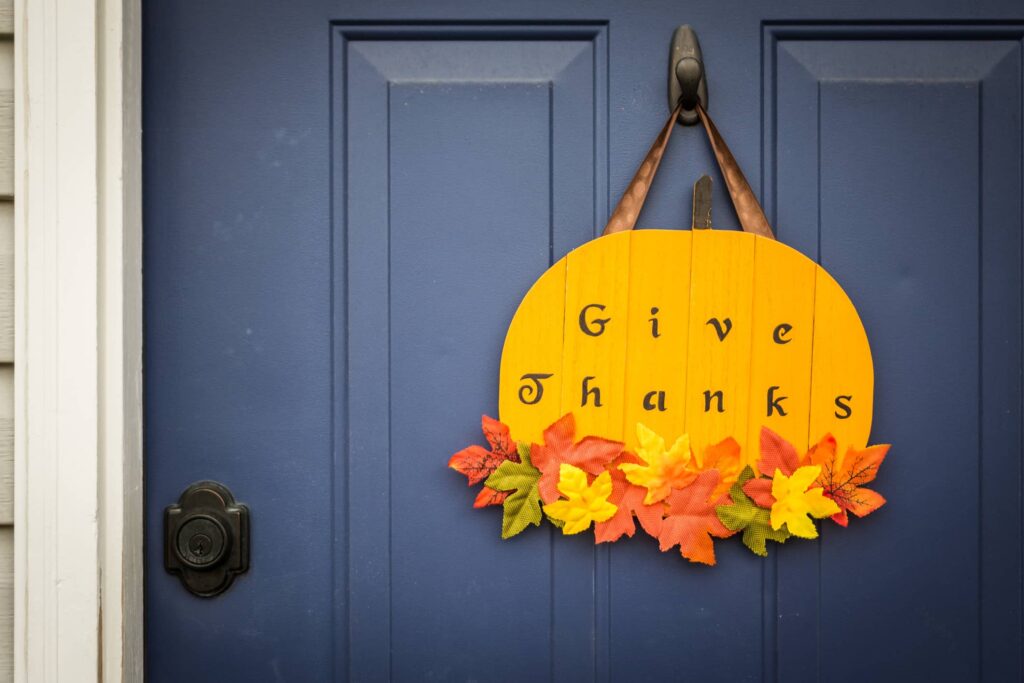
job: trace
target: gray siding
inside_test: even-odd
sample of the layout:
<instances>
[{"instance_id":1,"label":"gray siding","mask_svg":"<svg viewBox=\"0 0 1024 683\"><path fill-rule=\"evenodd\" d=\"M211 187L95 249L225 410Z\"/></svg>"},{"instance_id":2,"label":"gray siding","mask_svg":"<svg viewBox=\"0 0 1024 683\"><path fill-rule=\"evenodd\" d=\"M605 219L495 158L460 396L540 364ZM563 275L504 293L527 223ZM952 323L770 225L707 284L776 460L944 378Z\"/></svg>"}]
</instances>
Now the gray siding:
<instances>
[{"instance_id":1,"label":"gray siding","mask_svg":"<svg viewBox=\"0 0 1024 683\"><path fill-rule=\"evenodd\" d=\"M14 493L13 470L13 430L14 258L13 198L14 192L14 118L13 105L14 71L13 31L14 23L13 0L0 0L0 683L13 681L13 499Z\"/></svg>"}]
</instances>

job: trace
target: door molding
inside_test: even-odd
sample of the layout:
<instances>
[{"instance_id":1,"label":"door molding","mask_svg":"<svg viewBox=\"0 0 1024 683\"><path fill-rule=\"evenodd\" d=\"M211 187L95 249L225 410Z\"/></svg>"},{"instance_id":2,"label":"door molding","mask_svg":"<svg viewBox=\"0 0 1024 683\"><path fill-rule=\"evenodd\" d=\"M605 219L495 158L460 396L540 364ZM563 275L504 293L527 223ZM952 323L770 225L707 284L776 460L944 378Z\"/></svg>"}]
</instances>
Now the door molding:
<instances>
[{"instance_id":1,"label":"door molding","mask_svg":"<svg viewBox=\"0 0 1024 683\"><path fill-rule=\"evenodd\" d=\"M140 0L90 0L68 4L55 0L15 0L15 234L16 289L15 338L15 680L85 680L90 670L102 681L143 680L142 560L141 87Z\"/></svg>"}]
</instances>

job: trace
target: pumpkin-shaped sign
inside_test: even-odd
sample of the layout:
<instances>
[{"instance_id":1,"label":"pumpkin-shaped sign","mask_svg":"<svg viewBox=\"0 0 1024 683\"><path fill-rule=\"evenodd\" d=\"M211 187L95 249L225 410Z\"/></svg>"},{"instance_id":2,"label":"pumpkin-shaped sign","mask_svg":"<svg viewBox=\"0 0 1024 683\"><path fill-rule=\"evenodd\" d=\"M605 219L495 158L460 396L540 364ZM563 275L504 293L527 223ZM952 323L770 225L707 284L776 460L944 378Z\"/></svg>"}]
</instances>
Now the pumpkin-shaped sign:
<instances>
[{"instance_id":1,"label":"pumpkin-shaped sign","mask_svg":"<svg viewBox=\"0 0 1024 683\"><path fill-rule=\"evenodd\" d=\"M866 334L854 306L835 280L815 262L775 240L766 217L723 140L699 103L695 109L707 132L744 232L707 229L709 210L696 211L692 230L633 230L682 104L666 123L605 228L604 235L573 250L539 277L521 302L508 330L500 363L499 420L484 416L481 423L488 446L472 445L454 453L448 464L474 485L483 483L473 507L503 506L502 538L510 538L546 518L569 536L593 529L595 543L611 542L636 533L637 524L666 551L675 548L689 561L715 565L714 539L739 534L750 551L765 557L768 541L782 543L791 537L817 538L816 520L830 518L841 527L880 508L886 499L870 488L889 446L868 446L873 404L873 366ZM696 216L707 219L700 230Z\"/></svg>"},{"instance_id":2,"label":"pumpkin-shaped sign","mask_svg":"<svg viewBox=\"0 0 1024 683\"><path fill-rule=\"evenodd\" d=\"M745 453L755 454L759 431L766 425L802 451L827 432L835 436L841 448L866 446L872 418L873 370L868 341L857 312L842 289L825 270L800 253L774 240L743 232L712 230L635 230L606 235L577 248L543 274L523 299L507 333L501 361L498 416L519 439L540 442L544 429L566 412L576 415L577 431L636 446L636 424L641 423L670 438L686 433L695 452L731 436Z\"/></svg>"}]
</instances>

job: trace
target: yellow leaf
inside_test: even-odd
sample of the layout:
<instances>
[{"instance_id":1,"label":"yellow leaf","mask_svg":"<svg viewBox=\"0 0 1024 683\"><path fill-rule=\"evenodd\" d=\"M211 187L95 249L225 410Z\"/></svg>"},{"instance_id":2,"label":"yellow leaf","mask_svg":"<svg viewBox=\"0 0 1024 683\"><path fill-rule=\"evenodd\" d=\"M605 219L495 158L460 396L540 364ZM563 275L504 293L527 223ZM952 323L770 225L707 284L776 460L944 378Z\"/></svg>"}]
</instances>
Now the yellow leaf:
<instances>
[{"instance_id":1,"label":"yellow leaf","mask_svg":"<svg viewBox=\"0 0 1024 683\"><path fill-rule=\"evenodd\" d=\"M651 505L666 498L673 488L683 488L693 482L698 474L689 468L691 454L689 437L685 434L679 437L670 449L666 451L664 439L642 424L638 422L637 433L640 446L637 450L638 457L646 464L624 463L619 465L619 469L625 473L627 480L635 485L647 488L644 504Z\"/></svg>"},{"instance_id":2,"label":"yellow leaf","mask_svg":"<svg viewBox=\"0 0 1024 683\"><path fill-rule=\"evenodd\" d=\"M607 500L613 489L610 473L606 471L596 477L593 483L588 485L586 472L572 465L564 463L560 467L559 474L558 491L565 497L543 507L545 512L549 517L565 522L562 531L567 535L579 533L587 529L592 522L604 522L613 517L618 508Z\"/></svg>"},{"instance_id":3,"label":"yellow leaf","mask_svg":"<svg viewBox=\"0 0 1024 683\"><path fill-rule=\"evenodd\" d=\"M788 477L776 468L772 483L772 495L776 501L772 506L770 514L771 527L777 531L785 524L792 535L806 538L816 538L818 534L816 527L809 517L822 518L838 513L840 509L836 503L823 495L822 487L810 488L820 476L821 467L817 465L800 467Z\"/></svg>"}]
</instances>

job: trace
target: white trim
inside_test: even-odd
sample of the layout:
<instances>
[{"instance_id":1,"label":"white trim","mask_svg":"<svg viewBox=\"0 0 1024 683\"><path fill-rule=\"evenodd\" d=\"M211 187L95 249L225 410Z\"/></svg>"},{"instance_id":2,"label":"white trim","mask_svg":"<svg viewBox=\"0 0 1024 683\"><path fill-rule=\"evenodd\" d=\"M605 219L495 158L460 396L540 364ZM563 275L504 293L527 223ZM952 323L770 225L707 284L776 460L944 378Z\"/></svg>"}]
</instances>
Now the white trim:
<instances>
[{"instance_id":1,"label":"white trim","mask_svg":"<svg viewBox=\"0 0 1024 683\"><path fill-rule=\"evenodd\" d=\"M15 120L16 339L15 344L15 681L134 681L142 679L141 212L140 97L140 0L15 0Z\"/></svg>"}]
</instances>

